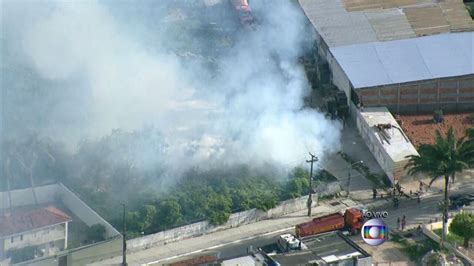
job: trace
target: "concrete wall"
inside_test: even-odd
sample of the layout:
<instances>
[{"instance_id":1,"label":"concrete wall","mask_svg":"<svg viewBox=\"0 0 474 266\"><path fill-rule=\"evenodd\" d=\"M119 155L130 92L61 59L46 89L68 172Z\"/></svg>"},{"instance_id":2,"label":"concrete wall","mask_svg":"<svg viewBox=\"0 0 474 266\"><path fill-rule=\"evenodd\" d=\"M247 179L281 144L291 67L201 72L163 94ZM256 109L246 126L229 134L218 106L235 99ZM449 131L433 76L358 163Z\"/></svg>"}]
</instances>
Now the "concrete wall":
<instances>
[{"instance_id":1,"label":"concrete wall","mask_svg":"<svg viewBox=\"0 0 474 266\"><path fill-rule=\"evenodd\" d=\"M387 152L381 146L380 142L377 137L372 131L372 129L366 121L364 120L359 112L357 112L356 122L359 132L361 136L364 140L367 146L373 155L380 166L388 176L393 183L394 180L394 163Z\"/></svg>"},{"instance_id":2,"label":"concrete wall","mask_svg":"<svg viewBox=\"0 0 474 266\"><path fill-rule=\"evenodd\" d=\"M339 64L334 58L332 54L329 53L327 57L327 58L329 65L330 70L332 74L332 83L340 90L344 91L347 97L348 101L348 106L350 103L350 95L351 87L350 82L346 75Z\"/></svg>"},{"instance_id":3,"label":"concrete wall","mask_svg":"<svg viewBox=\"0 0 474 266\"><path fill-rule=\"evenodd\" d=\"M13 190L10 192L11 198L11 203L12 207L16 207L30 205L35 204L33 193L31 188ZM36 196L38 203L40 204L53 202L57 191L57 187L56 183L51 185L41 186L35 188ZM0 192L0 211L4 211L10 207L9 194L8 192Z\"/></svg>"},{"instance_id":4,"label":"concrete wall","mask_svg":"<svg viewBox=\"0 0 474 266\"><path fill-rule=\"evenodd\" d=\"M207 221L200 222L188 225L146 236L129 240L127 242L127 248L131 251L135 251L145 249L157 245L164 244L200 235L222 230L271 218L280 217L280 216L307 208L306 204L308 196L304 196L299 198L288 200L283 202L276 207L267 211L263 211L255 209L231 214L227 223L220 226L213 226ZM317 205L317 195L313 195L313 206Z\"/></svg>"},{"instance_id":5,"label":"concrete wall","mask_svg":"<svg viewBox=\"0 0 474 266\"><path fill-rule=\"evenodd\" d=\"M87 246L81 247L71 250L64 251L59 253L55 256L47 257L34 260L18 264L16 265L21 265L50 266L59 265L59 261L61 257L66 257L67 263L68 266L85 265L94 262L118 256L121 254L122 242L122 237L115 237L117 238L110 239L103 242L92 244Z\"/></svg>"},{"instance_id":6,"label":"concrete wall","mask_svg":"<svg viewBox=\"0 0 474 266\"><path fill-rule=\"evenodd\" d=\"M121 246L122 238L119 232L80 199L66 187L62 184L52 184L35 188L37 199L39 204L48 203L52 203L60 201L76 216L89 226L96 224L102 224L106 229L106 241L61 252L57 255L52 257L46 257L33 261L29 261L24 265L58 265L58 257L63 256L67 256L68 261L68 265L84 265L89 262L100 259L104 259L119 255L121 251ZM34 200L30 189L11 190L12 203L14 207L34 204ZM6 211L9 207L8 203L4 204L4 199L8 199L8 192L0 192L0 199L2 199L2 203L0 211Z\"/></svg>"},{"instance_id":7,"label":"concrete wall","mask_svg":"<svg viewBox=\"0 0 474 266\"><path fill-rule=\"evenodd\" d=\"M78 217L89 226L96 224L102 224L106 229L106 236L107 238L119 235L120 233L94 211L65 186L60 183L59 184L55 184L37 187L35 188L36 196L38 203L41 204L53 203L59 199L65 206ZM35 203L31 188L15 190L10 192L11 197L12 207L31 205L35 204ZM8 192L0 192L0 198L1 200L0 211L7 211L10 205L8 199Z\"/></svg>"},{"instance_id":8,"label":"concrete wall","mask_svg":"<svg viewBox=\"0 0 474 266\"><path fill-rule=\"evenodd\" d=\"M89 226L96 224L102 224L106 229L106 238L114 237L121 234L119 232L93 210L66 187L62 184L58 184L58 194L61 200L67 208L83 221L83 222Z\"/></svg>"}]
</instances>

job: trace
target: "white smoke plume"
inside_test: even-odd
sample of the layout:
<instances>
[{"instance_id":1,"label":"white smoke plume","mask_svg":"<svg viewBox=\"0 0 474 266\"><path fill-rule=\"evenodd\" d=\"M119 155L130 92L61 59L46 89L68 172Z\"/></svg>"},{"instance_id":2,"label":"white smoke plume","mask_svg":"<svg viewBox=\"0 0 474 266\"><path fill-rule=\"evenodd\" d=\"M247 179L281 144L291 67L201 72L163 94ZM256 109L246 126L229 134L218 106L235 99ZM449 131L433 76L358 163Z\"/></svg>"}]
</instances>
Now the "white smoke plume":
<instances>
[{"instance_id":1,"label":"white smoke plume","mask_svg":"<svg viewBox=\"0 0 474 266\"><path fill-rule=\"evenodd\" d=\"M157 154L155 150L147 151L145 146L136 156L143 156L142 160L163 164L170 173L193 166L208 167L238 163L257 165L268 163L289 167L303 163L309 150L324 160L325 155L339 149L340 125L328 120L315 110L303 108L303 99L310 91L303 69L296 61L303 51L304 29L304 17L292 1L264 1L256 0L251 2L257 22L254 29L238 30L233 35L233 43L211 60L216 69L205 68L199 59L207 60L206 53L212 54L215 41L196 35L196 30L184 23L189 17L189 9L172 8L174 1L82 1L2 1L2 24L2 69L9 69L6 84L10 94L23 93L30 95L24 99L24 109L35 108L32 113L42 118L34 121L21 117L12 120L41 132L41 134L66 141L85 137L98 138L118 128L129 131L151 126L160 131L165 148ZM193 14L193 19L201 20L199 25L208 25L210 7L200 7L204 12L199 15ZM4 116L11 114L15 108L8 97L4 97ZM211 26L232 25L228 14L219 17L230 21L212 21ZM199 47L203 54L182 52L187 47ZM183 7L204 1L181 1ZM183 47L181 52L169 48ZM226 42L225 36L217 41Z\"/></svg>"}]
</instances>

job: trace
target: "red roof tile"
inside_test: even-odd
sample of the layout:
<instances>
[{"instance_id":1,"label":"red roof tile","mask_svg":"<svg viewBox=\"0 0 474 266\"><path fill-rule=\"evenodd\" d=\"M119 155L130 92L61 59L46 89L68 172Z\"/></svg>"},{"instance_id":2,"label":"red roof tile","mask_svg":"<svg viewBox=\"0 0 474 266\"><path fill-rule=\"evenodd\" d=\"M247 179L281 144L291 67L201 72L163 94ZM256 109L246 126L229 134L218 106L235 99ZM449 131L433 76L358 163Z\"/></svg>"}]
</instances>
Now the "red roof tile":
<instances>
[{"instance_id":1,"label":"red roof tile","mask_svg":"<svg viewBox=\"0 0 474 266\"><path fill-rule=\"evenodd\" d=\"M71 221L71 217L62 211L53 206L49 206L44 208L25 210L19 210L11 212L6 213L0 216L0 237L5 236L17 234L48 226L66 222Z\"/></svg>"}]
</instances>

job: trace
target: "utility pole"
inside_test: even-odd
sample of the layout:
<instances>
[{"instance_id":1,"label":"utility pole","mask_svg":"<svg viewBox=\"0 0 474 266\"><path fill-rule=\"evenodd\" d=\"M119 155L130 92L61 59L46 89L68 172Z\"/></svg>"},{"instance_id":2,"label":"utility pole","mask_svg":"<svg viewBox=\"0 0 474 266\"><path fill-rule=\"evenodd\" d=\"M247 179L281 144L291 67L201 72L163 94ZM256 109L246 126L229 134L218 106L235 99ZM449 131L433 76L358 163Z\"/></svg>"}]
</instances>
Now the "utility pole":
<instances>
[{"instance_id":1,"label":"utility pole","mask_svg":"<svg viewBox=\"0 0 474 266\"><path fill-rule=\"evenodd\" d=\"M318 161L318 158L314 155L310 153L308 154L311 156L311 160L306 160L307 163L311 163L310 169L309 182L309 189L310 187L309 194L307 203L308 211L308 216L311 216L312 197L312 190L313 192L312 183L313 164L313 163Z\"/></svg>"},{"instance_id":2,"label":"utility pole","mask_svg":"<svg viewBox=\"0 0 474 266\"><path fill-rule=\"evenodd\" d=\"M352 170L349 170L348 173L348 177L347 188L348 186L347 191L347 197L349 197L350 189L351 176L350 171Z\"/></svg>"},{"instance_id":3,"label":"utility pole","mask_svg":"<svg viewBox=\"0 0 474 266\"><path fill-rule=\"evenodd\" d=\"M126 257L126 207L124 203L122 203L123 211L123 222L122 235L123 239L122 248L122 255L123 259L122 262L122 266L127 266Z\"/></svg>"}]
</instances>

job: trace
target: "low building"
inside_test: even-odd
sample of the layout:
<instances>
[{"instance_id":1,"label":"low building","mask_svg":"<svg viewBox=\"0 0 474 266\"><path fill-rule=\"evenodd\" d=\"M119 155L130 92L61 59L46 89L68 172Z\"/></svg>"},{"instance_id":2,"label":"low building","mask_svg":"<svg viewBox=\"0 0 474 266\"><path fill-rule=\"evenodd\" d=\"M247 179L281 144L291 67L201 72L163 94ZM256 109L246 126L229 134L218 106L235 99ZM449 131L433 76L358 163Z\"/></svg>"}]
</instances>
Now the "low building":
<instances>
[{"instance_id":1,"label":"low building","mask_svg":"<svg viewBox=\"0 0 474 266\"><path fill-rule=\"evenodd\" d=\"M274 265L274 264L265 254L261 253L257 253L253 254L248 254L250 255L235 258L224 260L220 263L220 265L225 266L233 266L237 265L248 266L265 266Z\"/></svg>"},{"instance_id":2,"label":"low building","mask_svg":"<svg viewBox=\"0 0 474 266\"><path fill-rule=\"evenodd\" d=\"M368 266L372 265L372 258L369 254L350 239L339 232L336 231L308 237L302 239L303 244L308 248L297 252L284 253L271 256L271 257L277 265L349 265Z\"/></svg>"},{"instance_id":3,"label":"low building","mask_svg":"<svg viewBox=\"0 0 474 266\"><path fill-rule=\"evenodd\" d=\"M99 260L121 255L122 239L121 234L72 192L62 183L43 186L0 192L0 265L79 265L84 265ZM104 230L103 235L97 236L96 232L92 237L88 232L90 228L101 226Z\"/></svg>"},{"instance_id":4,"label":"low building","mask_svg":"<svg viewBox=\"0 0 474 266\"><path fill-rule=\"evenodd\" d=\"M68 223L72 220L70 216L52 205L47 207L19 209L14 211L4 213L0 218L0 261L8 257L15 256L15 254L20 254L27 258L34 258L42 256L51 256L67 248L68 236Z\"/></svg>"},{"instance_id":5,"label":"low building","mask_svg":"<svg viewBox=\"0 0 474 266\"><path fill-rule=\"evenodd\" d=\"M392 183L398 183L406 174L405 166L408 162L407 155L418 155L418 153L393 116L386 107L373 107L365 108L357 113L356 123L359 131L366 144L373 155Z\"/></svg>"}]
</instances>

